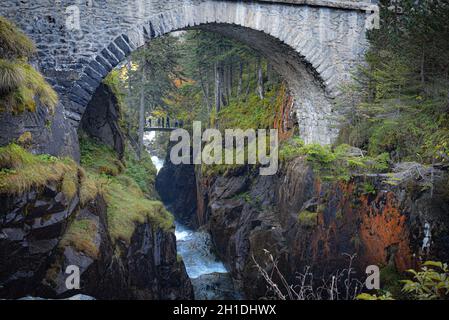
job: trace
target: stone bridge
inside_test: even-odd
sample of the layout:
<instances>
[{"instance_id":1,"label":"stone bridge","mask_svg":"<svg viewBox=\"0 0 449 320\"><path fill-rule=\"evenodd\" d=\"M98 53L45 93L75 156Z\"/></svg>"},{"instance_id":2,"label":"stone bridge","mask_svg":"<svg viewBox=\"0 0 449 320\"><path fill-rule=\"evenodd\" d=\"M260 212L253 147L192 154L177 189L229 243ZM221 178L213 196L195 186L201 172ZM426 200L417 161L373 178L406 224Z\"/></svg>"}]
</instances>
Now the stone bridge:
<instances>
[{"instance_id":1,"label":"stone bridge","mask_svg":"<svg viewBox=\"0 0 449 320\"><path fill-rule=\"evenodd\" d=\"M76 140L76 130L86 107L99 84L106 75L132 52L154 38L173 31L191 28L199 28L220 33L248 44L270 60L277 71L286 81L295 100L295 107L302 137L308 142L330 143L336 135L337 115L333 107L341 85L350 80L351 71L363 60L367 46L366 31L372 24L373 13L378 7L366 1L310 0L277 0L241 1L217 0L3 0L0 9L0 14L13 21L33 39L39 49L36 63L61 96L60 110L64 124L59 123L59 131L64 133L66 146L71 138ZM51 153L68 153L62 150Z\"/></svg>"}]
</instances>

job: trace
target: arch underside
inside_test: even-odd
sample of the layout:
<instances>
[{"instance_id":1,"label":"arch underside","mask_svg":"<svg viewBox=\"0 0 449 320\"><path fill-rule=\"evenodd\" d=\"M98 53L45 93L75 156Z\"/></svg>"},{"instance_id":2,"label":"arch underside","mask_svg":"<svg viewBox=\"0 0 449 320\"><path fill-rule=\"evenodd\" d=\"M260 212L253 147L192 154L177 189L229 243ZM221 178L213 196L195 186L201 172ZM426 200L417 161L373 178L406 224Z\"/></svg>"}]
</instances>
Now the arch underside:
<instances>
[{"instance_id":1,"label":"arch underside","mask_svg":"<svg viewBox=\"0 0 449 320\"><path fill-rule=\"evenodd\" d=\"M362 29L363 15L351 13L341 10L332 11L328 8L315 8L296 6L292 14L300 18L296 24L285 17L285 11L289 6L250 4L239 2L215 2L207 1L195 6L185 6L145 19L143 23L128 29L116 37L88 62L78 80L72 86L65 102L66 116L73 121L76 126L97 87L105 76L131 53L153 38L175 31L196 28L219 33L247 44L267 58L279 74L284 78L295 101L294 111L298 117L299 128L302 137L307 143L316 142L323 144L331 143L337 134L336 124L337 114L333 111L334 99L338 94L338 87L349 78L349 72L360 59L364 47L361 33L355 29ZM342 32L338 36L335 29L323 30L327 22ZM354 40L348 42L348 35Z\"/></svg>"}]
</instances>

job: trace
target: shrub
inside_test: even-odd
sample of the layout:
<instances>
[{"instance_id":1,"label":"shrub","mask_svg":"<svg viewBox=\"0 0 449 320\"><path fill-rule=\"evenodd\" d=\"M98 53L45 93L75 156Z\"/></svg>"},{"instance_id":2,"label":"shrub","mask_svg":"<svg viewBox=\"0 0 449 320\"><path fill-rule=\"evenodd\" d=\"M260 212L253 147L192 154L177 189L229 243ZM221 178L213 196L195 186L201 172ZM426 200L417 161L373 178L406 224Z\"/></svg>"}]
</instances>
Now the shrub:
<instances>
[{"instance_id":1,"label":"shrub","mask_svg":"<svg viewBox=\"0 0 449 320\"><path fill-rule=\"evenodd\" d=\"M411 269L406 271L414 277L411 279L398 281L403 284L402 292L408 295L408 298L415 300L446 300L449 296L449 268L446 263L431 261L425 261L422 265L419 271ZM393 296L389 291L385 291L380 295L365 293L358 296L357 299L362 300L394 300Z\"/></svg>"},{"instance_id":2,"label":"shrub","mask_svg":"<svg viewBox=\"0 0 449 320\"><path fill-rule=\"evenodd\" d=\"M358 155L354 155L350 150L351 146L344 144L339 145L333 148L329 146L324 146L317 144L311 144L305 145L300 138L294 137L283 143L280 148L279 154L281 161L289 161L300 156L304 156L311 165L315 173L319 175L324 181L334 181L339 180L348 181L354 175L361 175L373 172L383 172L389 169L389 156L387 152L374 157L369 157L362 154Z\"/></svg>"},{"instance_id":3,"label":"shrub","mask_svg":"<svg viewBox=\"0 0 449 320\"><path fill-rule=\"evenodd\" d=\"M411 295L418 300L426 300L445 299L449 298L449 269L446 263L430 261L426 261L422 266L420 270L416 271L412 269L407 271L413 276L413 280L403 280L402 283L404 284L403 289L404 292Z\"/></svg>"}]
</instances>

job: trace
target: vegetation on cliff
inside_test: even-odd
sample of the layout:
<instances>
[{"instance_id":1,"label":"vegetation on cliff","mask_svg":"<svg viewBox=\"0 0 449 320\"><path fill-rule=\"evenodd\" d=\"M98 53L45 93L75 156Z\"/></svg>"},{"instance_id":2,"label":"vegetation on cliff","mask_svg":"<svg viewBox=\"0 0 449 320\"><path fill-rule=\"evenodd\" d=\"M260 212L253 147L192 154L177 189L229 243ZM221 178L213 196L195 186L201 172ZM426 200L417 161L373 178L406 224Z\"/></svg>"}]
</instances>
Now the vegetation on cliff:
<instances>
[{"instance_id":1,"label":"vegetation on cliff","mask_svg":"<svg viewBox=\"0 0 449 320\"><path fill-rule=\"evenodd\" d=\"M342 144L335 147L312 144L305 145L303 141L298 137L294 137L282 143L279 154L281 161L287 162L297 157L303 156L311 165L315 173L325 181L334 181L338 180L349 181L354 175L362 175L370 173L379 173L386 172L389 168L389 157L388 153L383 153L374 157L366 156L363 151L345 144Z\"/></svg>"},{"instance_id":2,"label":"vegetation on cliff","mask_svg":"<svg viewBox=\"0 0 449 320\"><path fill-rule=\"evenodd\" d=\"M160 201L154 200L154 183L156 171L148 155L139 160L130 150L126 152L124 160L119 160L113 149L81 135L80 139L81 153L81 164L85 169L90 179L95 181L96 188L106 201L107 205L108 231L114 240L122 240L129 244L137 223L141 224L148 220L153 228L160 228L167 230L173 228L173 218Z\"/></svg>"},{"instance_id":3,"label":"vegetation on cliff","mask_svg":"<svg viewBox=\"0 0 449 320\"><path fill-rule=\"evenodd\" d=\"M18 195L28 191L32 188L39 188L49 183L61 183L61 191L65 194L68 199L71 199L77 191L79 181L78 177L80 173L77 165L72 159L64 158L62 159L47 155L33 155L17 144L11 144L4 147L0 147L0 193L11 194Z\"/></svg>"},{"instance_id":4,"label":"vegetation on cliff","mask_svg":"<svg viewBox=\"0 0 449 320\"><path fill-rule=\"evenodd\" d=\"M34 44L16 27L4 18L0 17L0 112L11 112L17 114L26 111L36 112L37 101L47 108L52 112L58 103L58 98L57 94L45 80L42 75L29 64L28 60L35 52Z\"/></svg>"},{"instance_id":5,"label":"vegetation on cliff","mask_svg":"<svg viewBox=\"0 0 449 320\"><path fill-rule=\"evenodd\" d=\"M66 231L63 236L58 246L61 248L72 247L81 252L94 259L98 258L99 254L99 246L95 245L96 240L95 237L98 231L98 226L93 220L81 218L73 220Z\"/></svg>"}]
</instances>

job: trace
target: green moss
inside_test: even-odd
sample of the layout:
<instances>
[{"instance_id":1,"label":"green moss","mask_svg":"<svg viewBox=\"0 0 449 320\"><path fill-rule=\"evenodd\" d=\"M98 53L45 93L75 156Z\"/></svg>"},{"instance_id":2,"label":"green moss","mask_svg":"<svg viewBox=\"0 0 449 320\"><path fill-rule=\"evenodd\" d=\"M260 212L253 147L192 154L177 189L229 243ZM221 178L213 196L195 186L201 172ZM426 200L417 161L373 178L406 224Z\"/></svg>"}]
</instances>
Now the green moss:
<instances>
[{"instance_id":1,"label":"green moss","mask_svg":"<svg viewBox=\"0 0 449 320\"><path fill-rule=\"evenodd\" d=\"M212 117L216 119L220 129L234 128L238 128L243 130L248 129L255 129L259 128L264 129L272 127L275 119L276 111L276 106L278 91L276 87L275 89L267 92L264 99L260 99L257 94L251 93L246 100L239 98L231 101L230 104L221 110L218 115L213 114Z\"/></svg>"},{"instance_id":2,"label":"green moss","mask_svg":"<svg viewBox=\"0 0 449 320\"><path fill-rule=\"evenodd\" d=\"M94 259L98 258L99 252L99 247L95 243L95 239L98 231L96 222L92 220L88 219L75 219L70 225L66 231L59 245L60 248L71 246L77 250L82 252Z\"/></svg>"},{"instance_id":3,"label":"green moss","mask_svg":"<svg viewBox=\"0 0 449 320\"><path fill-rule=\"evenodd\" d=\"M298 215L298 222L299 222L301 226L303 226L307 228L312 228L316 226L318 222L317 220L318 214L317 212L312 212L305 210L303 211L301 211Z\"/></svg>"},{"instance_id":4,"label":"green moss","mask_svg":"<svg viewBox=\"0 0 449 320\"><path fill-rule=\"evenodd\" d=\"M0 58L5 58L30 57L35 53L36 49L32 41L12 23L6 19L0 16Z\"/></svg>"},{"instance_id":5,"label":"green moss","mask_svg":"<svg viewBox=\"0 0 449 320\"><path fill-rule=\"evenodd\" d=\"M30 145L33 139L32 140L32 136L31 132L27 131L26 130L17 140L17 142L20 146L25 147Z\"/></svg>"},{"instance_id":6,"label":"green moss","mask_svg":"<svg viewBox=\"0 0 449 320\"><path fill-rule=\"evenodd\" d=\"M29 190L33 187L38 187L43 186L50 182L62 182L62 190L69 199L76 193L78 182L78 167L74 161L70 159L61 159L47 155L33 155L16 144L12 144L0 148L0 193L16 194L20 194Z\"/></svg>"},{"instance_id":7,"label":"green moss","mask_svg":"<svg viewBox=\"0 0 449 320\"><path fill-rule=\"evenodd\" d=\"M160 228L167 230L172 228L174 220L172 215L167 211L162 203L158 201L153 201L149 199L153 194L156 171L149 156L138 161L131 151L126 152L123 162L117 159L117 154L110 148L85 137L80 137L81 163L87 172L86 183L82 185L80 196L82 201L88 201L90 192L102 193L107 203L108 230L112 240L121 240L129 243L137 224L141 224L147 221L155 228Z\"/></svg>"},{"instance_id":8,"label":"green moss","mask_svg":"<svg viewBox=\"0 0 449 320\"><path fill-rule=\"evenodd\" d=\"M359 175L368 173L385 172L389 167L389 155L385 153L376 157L358 156L351 155L349 151L350 146L344 144L331 148L331 146L324 146L317 144L304 144L301 139L294 137L283 143L280 147L279 155L282 162L287 162L297 157L304 156L313 168L314 172L326 181L339 181L337 180L349 181L353 175Z\"/></svg>"},{"instance_id":9,"label":"green moss","mask_svg":"<svg viewBox=\"0 0 449 320\"><path fill-rule=\"evenodd\" d=\"M91 139L86 137L85 135L81 135L80 138L81 166L87 170L94 172L98 174L102 174L110 176L116 176L123 172L124 168L123 163L119 160L117 155L115 151L110 147L104 144L98 143Z\"/></svg>"},{"instance_id":10,"label":"green moss","mask_svg":"<svg viewBox=\"0 0 449 320\"><path fill-rule=\"evenodd\" d=\"M134 232L137 223L141 224L148 220L154 229L158 227L167 230L173 228L174 219L172 215L167 211L162 203L158 201L153 201L146 199L138 186L133 179L122 176L121 179L111 178L104 191L104 195L108 208L108 216L109 232L112 238L116 240L119 239L129 243Z\"/></svg>"},{"instance_id":11,"label":"green moss","mask_svg":"<svg viewBox=\"0 0 449 320\"><path fill-rule=\"evenodd\" d=\"M124 86L120 78L120 70L114 69L104 78L103 82L110 90L113 94L116 99L118 107L118 111L119 125L125 133L128 129L128 123L126 123L124 117L121 116L130 111L125 102L126 95L123 91Z\"/></svg>"},{"instance_id":12,"label":"green moss","mask_svg":"<svg viewBox=\"0 0 449 320\"><path fill-rule=\"evenodd\" d=\"M145 153L142 155L141 160L138 160L136 156L131 153L128 150L125 154L126 167L124 173L126 175L134 179L134 180L140 188L143 193L149 198L153 198L156 196L155 185L157 170L154 165L149 154Z\"/></svg>"}]
</instances>

